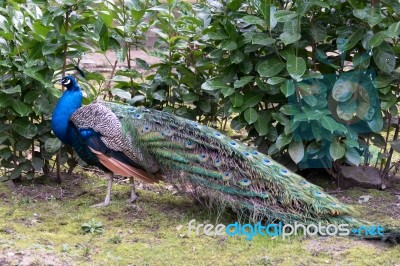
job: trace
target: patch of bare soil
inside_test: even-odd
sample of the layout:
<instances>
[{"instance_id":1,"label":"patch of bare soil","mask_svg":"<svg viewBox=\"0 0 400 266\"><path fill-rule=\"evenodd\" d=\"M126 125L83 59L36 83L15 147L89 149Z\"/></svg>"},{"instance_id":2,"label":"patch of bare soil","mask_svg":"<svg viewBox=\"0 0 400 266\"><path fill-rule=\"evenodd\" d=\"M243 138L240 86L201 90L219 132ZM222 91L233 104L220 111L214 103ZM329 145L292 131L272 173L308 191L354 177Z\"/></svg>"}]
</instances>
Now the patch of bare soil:
<instances>
[{"instance_id":1,"label":"patch of bare soil","mask_svg":"<svg viewBox=\"0 0 400 266\"><path fill-rule=\"evenodd\" d=\"M45 265L49 266L53 265L68 266L73 264L65 259L55 255L50 252L43 251L41 250L37 250L27 249L23 251L15 252L9 249L5 249L0 251L0 265L11 265L26 266Z\"/></svg>"},{"instance_id":2,"label":"patch of bare soil","mask_svg":"<svg viewBox=\"0 0 400 266\"><path fill-rule=\"evenodd\" d=\"M50 180L55 180L55 176L45 176L37 178L32 181L27 181L22 183L18 183L14 184L13 195L22 198L26 198L32 200L45 200L58 199L75 198L87 193L87 192L81 190L82 183L85 180L80 175L70 174L63 173L63 180L62 185Z\"/></svg>"}]
</instances>

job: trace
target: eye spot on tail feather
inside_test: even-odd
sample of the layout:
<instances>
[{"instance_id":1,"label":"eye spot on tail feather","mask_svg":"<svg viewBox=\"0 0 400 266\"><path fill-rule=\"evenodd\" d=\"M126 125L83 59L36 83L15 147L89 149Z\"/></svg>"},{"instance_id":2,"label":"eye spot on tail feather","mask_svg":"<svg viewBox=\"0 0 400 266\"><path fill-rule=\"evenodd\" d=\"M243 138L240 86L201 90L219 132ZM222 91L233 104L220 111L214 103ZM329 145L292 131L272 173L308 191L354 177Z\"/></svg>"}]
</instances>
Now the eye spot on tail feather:
<instances>
[{"instance_id":1,"label":"eye spot on tail feather","mask_svg":"<svg viewBox=\"0 0 400 266\"><path fill-rule=\"evenodd\" d=\"M210 157L206 154L200 154L199 156L199 160L202 162L206 162L209 158Z\"/></svg>"},{"instance_id":2,"label":"eye spot on tail feather","mask_svg":"<svg viewBox=\"0 0 400 266\"><path fill-rule=\"evenodd\" d=\"M214 161L214 165L217 167L221 166L222 164L221 160L219 159L215 159Z\"/></svg>"},{"instance_id":3,"label":"eye spot on tail feather","mask_svg":"<svg viewBox=\"0 0 400 266\"><path fill-rule=\"evenodd\" d=\"M185 143L185 147L190 149L194 149L195 147L195 143L191 140L187 140Z\"/></svg>"},{"instance_id":4,"label":"eye spot on tail feather","mask_svg":"<svg viewBox=\"0 0 400 266\"><path fill-rule=\"evenodd\" d=\"M225 181L230 180L232 177L232 173L230 172L224 172L223 175L222 179Z\"/></svg>"},{"instance_id":5,"label":"eye spot on tail feather","mask_svg":"<svg viewBox=\"0 0 400 266\"><path fill-rule=\"evenodd\" d=\"M223 136L221 133L217 132L216 133L215 131L214 136L218 138L222 138Z\"/></svg>"},{"instance_id":6,"label":"eye spot on tail feather","mask_svg":"<svg viewBox=\"0 0 400 266\"><path fill-rule=\"evenodd\" d=\"M248 186L252 183L251 182L248 178L242 178L244 179L240 180L239 184L243 186Z\"/></svg>"},{"instance_id":7,"label":"eye spot on tail feather","mask_svg":"<svg viewBox=\"0 0 400 266\"><path fill-rule=\"evenodd\" d=\"M273 165L273 164L269 159L265 158L264 160L263 158L263 163L267 165Z\"/></svg>"}]
</instances>

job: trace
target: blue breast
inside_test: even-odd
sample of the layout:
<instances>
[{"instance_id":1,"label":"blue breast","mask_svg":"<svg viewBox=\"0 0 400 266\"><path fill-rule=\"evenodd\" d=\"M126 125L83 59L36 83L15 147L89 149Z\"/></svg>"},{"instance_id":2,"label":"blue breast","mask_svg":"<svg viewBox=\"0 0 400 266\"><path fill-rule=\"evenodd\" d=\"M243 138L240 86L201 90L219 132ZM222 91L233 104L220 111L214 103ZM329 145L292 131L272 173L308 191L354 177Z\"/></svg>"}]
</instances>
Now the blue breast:
<instances>
[{"instance_id":1,"label":"blue breast","mask_svg":"<svg viewBox=\"0 0 400 266\"><path fill-rule=\"evenodd\" d=\"M80 158L88 164L104 169L104 167L100 163L97 158L90 150L87 145L85 140L78 131L72 122L70 122L70 118L73 113L81 107L82 97L82 93L80 89L79 89L65 91L56 106L53 112L52 119L52 128L55 135L64 143L72 146L77 153Z\"/></svg>"}]
</instances>

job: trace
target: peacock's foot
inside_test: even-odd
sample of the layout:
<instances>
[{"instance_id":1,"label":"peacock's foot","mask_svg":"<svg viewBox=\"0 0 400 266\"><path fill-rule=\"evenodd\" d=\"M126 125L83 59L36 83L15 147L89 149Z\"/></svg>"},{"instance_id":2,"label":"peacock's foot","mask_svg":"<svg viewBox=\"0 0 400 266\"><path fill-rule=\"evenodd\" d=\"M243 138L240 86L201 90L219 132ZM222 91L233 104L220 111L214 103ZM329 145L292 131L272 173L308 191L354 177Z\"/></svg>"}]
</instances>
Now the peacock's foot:
<instances>
[{"instance_id":1,"label":"peacock's foot","mask_svg":"<svg viewBox=\"0 0 400 266\"><path fill-rule=\"evenodd\" d=\"M130 197L127 201L128 204L132 204L139 198L135 192L132 192Z\"/></svg>"},{"instance_id":2,"label":"peacock's foot","mask_svg":"<svg viewBox=\"0 0 400 266\"><path fill-rule=\"evenodd\" d=\"M126 202L128 204L132 204L139 198L137 196L129 198Z\"/></svg>"}]
</instances>

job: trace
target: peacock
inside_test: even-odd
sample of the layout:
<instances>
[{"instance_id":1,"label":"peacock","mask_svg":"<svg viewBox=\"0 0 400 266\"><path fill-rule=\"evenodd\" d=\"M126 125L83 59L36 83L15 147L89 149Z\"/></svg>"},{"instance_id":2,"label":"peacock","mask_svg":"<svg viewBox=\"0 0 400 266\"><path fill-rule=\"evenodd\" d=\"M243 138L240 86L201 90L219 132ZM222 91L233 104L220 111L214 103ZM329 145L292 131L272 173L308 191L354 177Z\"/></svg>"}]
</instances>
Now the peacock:
<instances>
[{"instance_id":1,"label":"peacock","mask_svg":"<svg viewBox=\"0 0 400 266\"><path fill-rule=\"evenodd\" d=\"M104 170L108 179L108 186L105 201L96 206L106 206L110 203L113 174L129 177L131 188L129 202L134 202L137 197L134 188L134 178L150 183L162 180L171 184L181 191L186 192L198 199L224 208L228 207L238 213L242 218L244 213L250 220L288 223L299 222L306 224L316 224L321 223L339 224L343 223L358 227L370 223L350 217L354 211L351 206L342 203L316 186L260 152L226 136L222 133L205 125L161 111L135 107L118 103L97 101L82 107L82 91L73 76L66 76L58 82L66 89L53 111L52 120L52 131L63 143L72 146L81 159L88 164ZM385 234L393 240L400 240L400 234L394 232Z\"/></svg>"}]
</instances>

